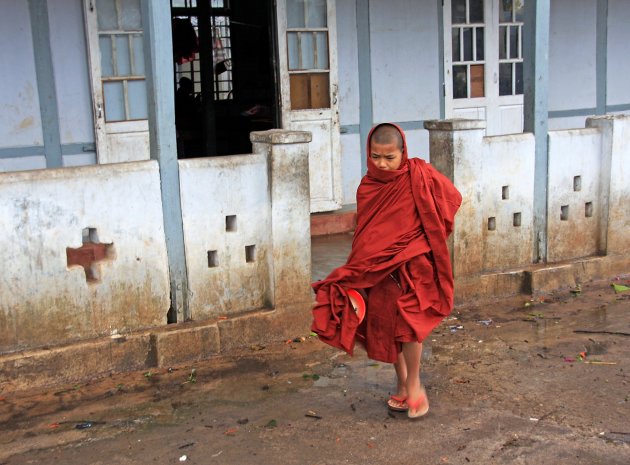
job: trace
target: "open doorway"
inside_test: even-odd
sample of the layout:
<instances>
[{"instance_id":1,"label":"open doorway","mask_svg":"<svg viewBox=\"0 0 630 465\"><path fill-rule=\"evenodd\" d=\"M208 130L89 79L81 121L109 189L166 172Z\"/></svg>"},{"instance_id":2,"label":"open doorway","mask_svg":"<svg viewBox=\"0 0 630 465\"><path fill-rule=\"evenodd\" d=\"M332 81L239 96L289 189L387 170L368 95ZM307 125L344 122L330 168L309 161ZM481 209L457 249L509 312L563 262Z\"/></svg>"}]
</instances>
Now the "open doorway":
<instances>
[{"instance_id":1,"label":"open doorway","mask_svg":"<svg viewBox=\"0 0 630 465\"><path fill-rule=\"evenodd\" d=\"M275 12L272 0L171 0L174 63L176 123L179 158L250 153L252 148L249 139L249 132L279 128L278 88L276 74Z\"/></svg>"}]
</instances>

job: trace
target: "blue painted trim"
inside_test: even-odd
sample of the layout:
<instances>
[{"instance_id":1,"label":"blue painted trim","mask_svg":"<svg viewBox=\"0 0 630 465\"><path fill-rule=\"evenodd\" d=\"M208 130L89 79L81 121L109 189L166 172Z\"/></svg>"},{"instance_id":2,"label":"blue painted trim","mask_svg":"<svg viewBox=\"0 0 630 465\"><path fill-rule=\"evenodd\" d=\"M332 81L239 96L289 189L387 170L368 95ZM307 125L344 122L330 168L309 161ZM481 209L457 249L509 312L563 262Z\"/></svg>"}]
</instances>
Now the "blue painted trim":
<instances>
[{"instance_id":1,"label":"blue painted trim","mask_svg":"<svg viewBox=\"0 0 630 465\"><path fill-rule=\"evenodd\" d=\"M550 12L550 0L534 0L525 2L525 18L523 31L524 73L524 132L533 132L535 137L535 159L533 212L534 238L535 244L533 258L534 262L547 262L548 220L548 145L548 93L549 71L548 63Z\"/></svg>"},{"instance_id":2,"label":"blue painted trim","mask_svg":"<svg viewBox=\"0 0 630 465\"><path fill-rule=\"evenodd\" d=\"M63 166L58 115L58 106L56 92L52 54L50 46L50 37L47 0L28 0L35 64L44 145L47 168L57 168Z\"/></svg>"},{"instance_id":3,"label":"blue painted trim","mask_svg":"<svg viewBox=\"0 0 630 465\"><path fill-rule=\"evenodd\" d=\"M440 119L445 119L445 86L444 63L444 7L443 0L437 0L438 22L438 54L440 59L439 68L439 87L438 91L440 111Z\"/></svg>"},{"instance_id":4,"label":"blue painted trim","mask_svg":"<svg viewBox=\"0 0 630 465\"><path fill-rule=\"evenodd\" d=\"M73 143L71 144L65 144L61 146L61 151L63 156L70 155L77 155L87 153L96 153L96 147L95 143Z\"/></svg>"},{"instance_id":5,"label":"blue painted trim","mask_svg":"<svg viewBox=\"0 0 630 465\"><path fill-rule=\"evenodd\" d=\"M344 125L340 126L340 133L343 134L359 134L360 132L360 125L356 124L358 125Z\"/></svg>"},{"instance_id":6,"label":"blue painted trim","mask_svg":"<svg viewBox=\"0 0 630 465\"><path fill-rule=\"evenodd\" d=\"M393 123L399 126L405 131L417 130L421 129L424 130L424 120L423 120L418 121L398 122Z\"/></svg>"},{"instance_id":7,"label":"blue painted trim","mask_svg":"<svg viewBox=\"0 0 630 465\"><path fill-rule=\"evenodd\" d=\"M592 116L598 114L596 108L580 108L582 109L559 110L548 111L548 117L552 119L559 118L573 117L588 116Z\"/></svg>"},{"instance_id":8,"label":"blue painted trim","mask_svg":"<svg viewBox=\"0 0 630 465\"><path fill-rule=\"evenodd\" d=\"M361 174L367 173L367 156L364 145L373 124L371 61L370 28L370 19L369 14L370 8L370 4L369 0L356 0L356 11L358 56L359 88L360 112L360 118L361 158Z\"/></svg>"},{"instance_id":9,"label":"blue painted trim","mask_svg":"<svg viewBox=\"0 0 630 465\"><path fill-rule=\"evenodd\" d=\"M0 148L0 159L22 158L36 156L45 156L45 150L44 146L23 146L21 147L8 147ZM63 156L70 155L75 155L87 153L92 153L96 151L96 145L92 142L85 142L83 143L79 143L65 144L61 145L61 153Z\"/></svg>"},{"instance_id":10,"label":"blue painted trim","mask_svg":"<svg viewBox=\"0 0 630 465\"><path fill-rule=\"evenodd\" d=\"M597 114L601 115L606 113L607 90L607 50L608 28L608 0L597 0L596 25L596 98Z\"/></svg>"},{"instance_id":11,"label":"blue painted trim","mask_svg":"<svg viewBox=\"0 0 630 465\"><path fill-rule=\"evenodd\" d=\"M630 104L619 104L615 105L608 105L606 108L607 113L614 112L621 112L630 110Z\"/></svg>"},{"instance_id":12,"label":"blue painted trim","mask_svg":"<svg viewBox=\"0 0 630 465\"><path fill-rule=\"evenodd\" d=\"M179 169L177 154L175 128L173 124L175 111L174 106L174 90L172 34L170 0L141 0L145 61L149 123L150 147L151 158L158 161L161 185L161 196L169 271L171 308L164 319L170 323L187 320L191 318L188 306L188 286L181 203Z\"/></svg>"}]
</instances>

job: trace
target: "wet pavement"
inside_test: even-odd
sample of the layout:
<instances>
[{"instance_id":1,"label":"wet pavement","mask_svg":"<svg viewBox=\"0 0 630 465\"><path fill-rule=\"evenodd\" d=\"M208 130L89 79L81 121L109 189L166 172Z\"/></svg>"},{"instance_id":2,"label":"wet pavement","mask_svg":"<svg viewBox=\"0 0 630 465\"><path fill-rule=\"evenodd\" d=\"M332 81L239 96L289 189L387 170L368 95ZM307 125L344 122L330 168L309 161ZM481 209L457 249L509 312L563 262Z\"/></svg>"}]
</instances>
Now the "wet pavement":
<instances>
[{"instance_id":1,"label":"wet pavement","mask_svg":"<svg viewBox=\"0 0 630 465\"><path fill-rule=\"evenodd\" d=\"M370 361L361 352L352 357L327 347L305 332L293 340L252 347L192 365L154 371L119 374L95 382L40 391L0 394L0 464L322 464L587 464L628 465L630 454L630 292L615 293L610 284L629 284L629 277L584 284L578 289L555 293L533 301L521 296L488 304L473 302L458 308L424 343L422 376L432 408L420 421L409 421L404 414L387 412L385 401L395 385L392 366ZM352 239L349 235L313 239L313 278L319 279L345 260Z\"/></svg>"}]
</instances>

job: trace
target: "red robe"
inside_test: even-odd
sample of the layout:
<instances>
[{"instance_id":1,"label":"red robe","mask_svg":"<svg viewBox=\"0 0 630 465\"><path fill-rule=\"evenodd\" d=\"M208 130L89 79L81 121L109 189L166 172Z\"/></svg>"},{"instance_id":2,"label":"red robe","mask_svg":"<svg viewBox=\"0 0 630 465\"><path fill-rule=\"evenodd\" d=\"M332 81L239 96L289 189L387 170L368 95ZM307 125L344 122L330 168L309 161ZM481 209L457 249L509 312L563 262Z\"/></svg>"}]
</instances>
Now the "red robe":
<instances>
[{"instance_id":1,"label":"red robe","mask_svg":"<svg viewBox=\"0 0 630 465\"><path fill-rule=\"evenodd\" d=\"M418 158L408 159L406 142L402 130L396 126L403 137L403 153L399 170L380 170L371 160L369 142L373 129L368 138L368 173L362 180L357 192L357 223L351 252L345 265L334 270L326 279L313 283L317 302L313 310L312 329L323 342L352 354L356 339L367 344L369 358L390 362L394 361L401 342L422 341L442 319L451 312L453 304L453 280L447 238L452 231L455 214L461 203L461 195L449 180L429 164ZM367 329L364 323L361 328L346 293L347 288L362 289L368 293ZM389 305L395 310L380 311Z\"/></svg>"}]
</instances>

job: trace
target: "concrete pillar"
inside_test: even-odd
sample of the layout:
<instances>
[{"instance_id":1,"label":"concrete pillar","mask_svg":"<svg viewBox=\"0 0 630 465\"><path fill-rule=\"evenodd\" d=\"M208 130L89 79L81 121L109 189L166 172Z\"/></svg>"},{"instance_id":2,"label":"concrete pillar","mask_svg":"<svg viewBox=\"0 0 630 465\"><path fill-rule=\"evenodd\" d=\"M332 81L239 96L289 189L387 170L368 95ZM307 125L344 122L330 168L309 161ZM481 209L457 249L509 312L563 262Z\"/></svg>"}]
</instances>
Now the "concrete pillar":
<instances>
[{"instance_id":1,"label":"concrete pillar","mask_svg":"<svg viewBox=\"0 0 630 465\"><path fill-rule=\"evenodd\" d=\"M587 118L586 126L598 128L602 131L601 168L601 196L603 212L602 230L600 236L603 240L599 251L606 255L627 254L630 249L630 185L628 181L630 177L630 115L607 115Z\"/></svg>"},{"instance_id":2,"label":"concrete pillar","mask_svg":"<svg viewBox=\"0 0 630 465\"><path fill-rule=\"evenodd\" d=\"M483 151L483 138L485 134L486 122L482 120L453 119L455 120L426 121L423 126L430 132L430 162L442 173L449 178L460 191L463 198L462 205L456 217L454 230L449 243L454 275L458 277L477 273L483 270L484 219L481 208L481 190Z\"/></svg>"},{"instance_id":3,"label":"concrete pillar","mask_svg":"<svg viewBox=\"0 0 630 465\"><path fill-rule=\"evenodd\" d=\"M251 132L250 137L254 153L267 155L268 159L271 206L271 218L272 252L270 256L270 265L272 281L271 298L274 308L287 306L312 299L310 284L311 278L310 198L308 157L309 153L308 143L312 140L311 132L278 130L270 130L262 132Z\"/></svg>"}]
</instances>

